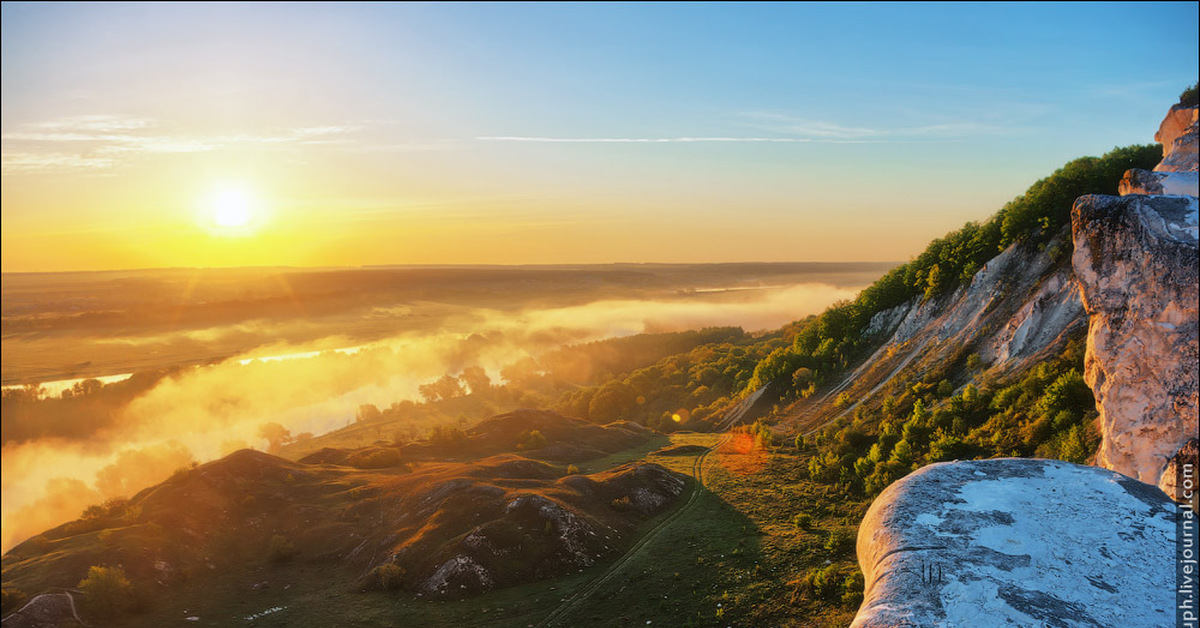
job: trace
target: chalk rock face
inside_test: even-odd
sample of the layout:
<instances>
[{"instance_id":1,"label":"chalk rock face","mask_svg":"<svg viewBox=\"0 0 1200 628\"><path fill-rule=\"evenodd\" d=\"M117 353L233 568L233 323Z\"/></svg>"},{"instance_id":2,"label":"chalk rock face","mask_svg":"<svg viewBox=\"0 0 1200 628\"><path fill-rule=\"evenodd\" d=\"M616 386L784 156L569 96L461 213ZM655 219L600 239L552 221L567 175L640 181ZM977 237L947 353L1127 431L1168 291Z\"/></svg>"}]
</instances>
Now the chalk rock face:
<instances>
[{"instance_id":1,"label":"chalk rock face","mask_svg":"<svg viewBox=\"0 0 1200 628\"><path fill-rule=\"evenodd\" d=\"M1168 112L1155 136L1155 140L1163 144L1164 159L1154 170L1158 172L1172 172L1193 171L1198 169L1197 154L1198 124L1200 108L1175 105Z\"/></svg>"},{"instance_id":2,"label":"chalk rock face","mask_svg":"<svg viewBox=\"0 0 1200 628\"><path fill-rule=\"evenodd\" d=\"M1200 173L1196 170L1185 172L1157 172L1140 169L1131 169L1126 172L1123 178L1119 183L1119 194L1123 196L1130 194L1161 195L1184 195L1197 196L1200 192Z\"/></svg>"},{"instance_id":3,"label":"chalk rock face","mask_svg":"<svg viewBox=\"0 0 1200 628\"><path fill-rule=\"evenodd\" d=\"M1188 501L1189 494L1193 511L1200 511L1200 491L1196 490L1197 479L1195 474L1200 473L1200 444L1196 438L1190 438L1176 453L1169 461L1158 486L1168 495L1181 502ZM1186 485L1191 482L1190 491ZM1186 476L1190 471L1191 477Z\"/></svg>"},{"instance_id":4,"label":"chalk rock face","mask_svg":"<svg viewBox=\"0 0 1200 628\"><path fill-rule=\"evenodd\" d=\"M1097 457L1097 464L1157 485L1169 460L1197 431L1198 391L1198 281L1197 260L1198 205L1196 197L1131 195L1122 197L1091 195L1078 198L1072 211L1072 232L1075 248L1072 261L1090 323L1084 377L1096 396L1102 441Z\"/></svg>"},{"instance_id":5,"label":"chalk rock face","mask_svg":"<svg viewBox=\"0 0 1200 628\"><path fill-rule=\"evenodd\" d=\"M860 527L857 543L858 559L865 577L865 598L851 628L1022 626L1095 627L1120 626L1174 626L1174 550L1176 505L1156 488L1108 470L1057 461L1034 459L996 459L932 464L889 486L872 504Z\"/></svg>"},{"instance_id":6,"label":"chalk rock face","mask_svg":"<svg viewBox=\"0 0 1200 628\"><path fill-rule=\"evenodd\" d=\"M1122 196L1130 194L1163 195L1184 195L1197 196L1200 192L1200 161L1197 154L1197 146L1200 135L1199 108L1174 105L1168 113L1155 136L1155 140L1162 143L1164 159L1151 171L1136 169L1128 170L1119 185L1119 192Z\"/></svg>"}]
</instances>

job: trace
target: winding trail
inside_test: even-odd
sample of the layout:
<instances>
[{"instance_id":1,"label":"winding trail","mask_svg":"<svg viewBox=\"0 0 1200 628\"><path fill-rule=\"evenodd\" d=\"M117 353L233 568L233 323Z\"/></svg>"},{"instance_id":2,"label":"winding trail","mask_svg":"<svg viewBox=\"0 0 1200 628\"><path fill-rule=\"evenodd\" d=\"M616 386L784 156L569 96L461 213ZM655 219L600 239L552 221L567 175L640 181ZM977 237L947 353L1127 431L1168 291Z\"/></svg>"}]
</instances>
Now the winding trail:
<instances>
[{"instance_id":1,"label":"winding trail","mask_svg":"<svg viewBox=\"0 0 1200 628\"><path fill-rule=\"evenodd\" d=\"M710 454L716 450L731 437L727 434L722 434L718 441L698 456L693 462L692 475L695 479L688 501L657 524L640 538L630 549L603 572L578 589L540 622L535 627L546 628L556 625L585 602L606 583L612 579L635 557L642 553L648 544L674 522L694 509L701 495L706 489L704 483L704 464Z\"/></svg>"}]
</instances>

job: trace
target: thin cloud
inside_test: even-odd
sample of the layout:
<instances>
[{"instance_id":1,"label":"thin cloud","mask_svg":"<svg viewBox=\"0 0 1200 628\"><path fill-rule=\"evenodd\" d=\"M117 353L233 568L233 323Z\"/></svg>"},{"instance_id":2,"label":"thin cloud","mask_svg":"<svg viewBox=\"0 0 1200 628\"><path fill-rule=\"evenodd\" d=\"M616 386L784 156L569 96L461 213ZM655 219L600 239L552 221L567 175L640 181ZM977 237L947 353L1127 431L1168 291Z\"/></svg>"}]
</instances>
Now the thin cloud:
<instances>
[{"instance_id":1,"label":"thin cloud","mask_svg":"<svg viewBox=\"0 0 1200 628\"><path fill-rule=\"evenodd\" d=\"M896 127L879 127L847 126L832 122L799 118L783 114L767 112L756 112L745 115L753 120L746 125L758 129L795 137L799 139L852 140L875 140L880 143L925 138L947 140L962 139L970 136L1003 134L1010 130L1002 126L971 121L957 121L934 124Z\"/></svg>"},{"instance_id":2,"label":"thin cloud","mask_svg":"<svg viewBox=\"0 0 1200 628\"><path fill-rule=\"evenodd\" d=\"M62 170L66 169L81 170L101 170L110 168L115 165L116 160L111 157L105 157L90 155L55 153L4 152L0 159L0 167L5 174L11 174L35 172L49 170Z\"/></svg>"},{"instance_id":3,"label":"thin cloud","mask_svg":"<svg viewBox=\"0 0 1200 628\"><path fill-rule=\"evenodd\" d=\"M842 143L871 143L873 142L848 139L804 138L796 137L684 137L638 138L605 137L599 138L574 138L523 136L479 136L474 139L479 141L496 142L559 143L621 143L644 144L683 143Z\"/></svg>"},{"instance_id":4,"label":"thin cloud","mask_svg":"<svg viewBox=\"0 0 1200 628\"><path fill-rule=\"evenodd\" d=\"M262 134L202 135L164 132L160 123L154 119L98 115L85 115L28 123L1 136L5 144L2 156L3 172L7 174L70 169L104 170L117 166L121 161L141 155L192 153L206 152L236 147L295 145L343 145L355 141L348 136L363 127L354 124L326 125L275 129Z\"/></svg>"}]
</instances>

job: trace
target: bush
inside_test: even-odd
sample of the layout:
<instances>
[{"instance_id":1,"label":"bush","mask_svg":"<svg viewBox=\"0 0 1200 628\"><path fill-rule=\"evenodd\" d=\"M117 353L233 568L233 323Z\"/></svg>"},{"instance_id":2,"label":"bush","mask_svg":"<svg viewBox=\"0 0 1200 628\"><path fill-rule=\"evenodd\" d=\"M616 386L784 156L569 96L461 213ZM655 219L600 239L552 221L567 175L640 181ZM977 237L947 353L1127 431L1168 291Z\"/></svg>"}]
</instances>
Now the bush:
<instances>
[{"instance_id":1,"label":"bush","mask_svg":"<svg viewBox=\"0 0 1200 628\"><path fill-rule=\"evenodd\" d=\"M624 512L632 509L632 503L629 497L627 496L612 500L610 505L613 509Z\"/></svg>"},{"instance_id":2,"label":"bush","mask_svg":"<svg viewBox=\"0 0 1200 628\"><path fill-rule=\"evenodd\" d=\"M92 618L102 620L116 617L133 609L136 604L136 591L122 569L97 566L91 566L87 575L78 585L84 596L82 605L86 614Z\"/></svg>"},{"instance_id":3,"label":"bush","mask_svg":"<svg viewBox=\"0 0 1200 628\"><path fill-rule=\"evenodd\" d=\"M811 599L821 599L825 600L832 599L839 592L840 586L844 581L837 567L831 565L824 568L815 568L808 571L797 587L799 593L804 597Z\"/></svg>"},{"instance_id":4,"label":"bush","mask_svg":"<svg viewBox=\"0 0 1200 628\"><path fill-rule=\"evenodd\" d=\"M433 427L429 440L431 444L438 445L450 445L466 440L466 434L461 430L455 427L446 425L439 425Z\"/></svg>"},{"instance_id":5,"label":"bush","mask_svg":"<svg viewBox=\"0 0 1200 628\"><path fill-rule=\"evenodd\" d=\"M401 589L406 571L403 567L394 563L385 563L376 567L372 572L372 576L378 586L384 590L392 591Z\"/></svg>"},{"instance_id":6,"label":"bush","mask_svg":"<svg viewBox=\"0 0 1200 628\"><path fill-rule=\"evenodd\" d=\"M843 590L841 600L844 607L848 609L855 609L862 603L864 594L864 577L861 571L855 570L844 579L842 586Z\"/></svg>"},{"instance_id":7,"label":"bush","mask_svg":"<svg viewBox=\"0 0 1200 628\"><path fill-rule=\"evenodd\" d=\"M291 560L298 554L298 550L295 546L289 539L282 535L276 534L271 537L268 547L268 556L272 562L285 562Z\"/></svg>"},{"instance_id":8,"label":"bush","mask_svg":"<svg viewBox=\"0 0 1200 628\"><path fill-rule=\"evenodd\" d=\"M357 452L350 456L347 461L350 466L361 469L377 469L398 466L401 460L401 456L398 449L390 448L380 448Z\"/></svg>"},{"instance_id":9,"label":"bush","mask_svg":"<svg viewBox=\"0 0 1200 628\"><path fill-rule=\"evenodd\" d=\"M826 540L824 545L825 549L836 555L844 554L853 551L856 539L854 535L845 529L834 529Z\"/></svg>"},{"instance_id":10,"label":"bush","mask_svg":"<svg viewBox=\"0 0 1200 628\"><path fill-rule=\"evenodd\" d=\"M535 450L543 448L547 446L548 442L545 436L538 430L533 430L518 437L519 441L516 448L523 450Z\"/></svg>"},{"instance_id":11,"label":"bush","mask_svg":"<svg viewBox=\"0 0 1200 628\"><path fill-rule=\"evenodd\" d=\"M567 467L566 472L567 475L575 475L580 473L580 468L573 464L569 464Z\"/></svg>"},{"instance_id":12,"label":"bush","mask_svg":"<svg viewBox=\"0 0 1200 628\"><path fill-rule=\"evenodd\" d=\"M793 519L794 526L799 530L809 530L812 525L812 515L808 513L798 513Z\"/></svg>"},{"instance_id":13,"label":"bush","mask_svg":"<svg viewBox=\"0 0 1200 628\"><path fill-rule=\"evenodd\" d=\"M1200 94L1198 94L1198 84L1193 84L1192 86L1186 89L1180 94L1179 105L1185 107L1192 107L1200 104Z\"/></svg>"},{"instance_id":14,"label":"bush","mask_svg":"<svg viewBox=\"0 0 1200 628\"><path fill-rule=\"evenodd\" d=\"M0 613L6 616L10 613L14 612L24 605L28 598L27 594L17 588L6 585L0 589Z\"/></svg>"}]
</instances>

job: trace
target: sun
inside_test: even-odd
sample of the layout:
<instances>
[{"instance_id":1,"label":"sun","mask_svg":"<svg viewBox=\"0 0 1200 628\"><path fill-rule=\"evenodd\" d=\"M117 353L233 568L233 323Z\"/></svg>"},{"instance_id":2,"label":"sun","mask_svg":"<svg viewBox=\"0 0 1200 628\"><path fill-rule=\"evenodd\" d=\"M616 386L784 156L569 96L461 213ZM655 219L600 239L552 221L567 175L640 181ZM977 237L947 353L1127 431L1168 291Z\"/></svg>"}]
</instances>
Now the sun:
<instances>
[{"instance_id":1,"label":"sun","mask_svg":"<svg viewBox=\"0 0 1200 628\"><path fill-rule=\"evenodd\" d=\"M263 205L257 196L247 187L238 185L221 185L211 188L199 204L199 218L202 225L215 235L229 236L246 235L256 231L265 217Z\"/></svg>"},{"instance_id":2,"label":"sun","mask_svg":"<svg viewBox=\"0 0 1200 628\"><path fill-rule=\"evenodd\" d=\"M218 192L212 199L212 208L214 221L220 227L241 227L247 225L251 219L251 213L250 203L246 195L239 190L227 189Z\"/></svg>"}]
</instances>

